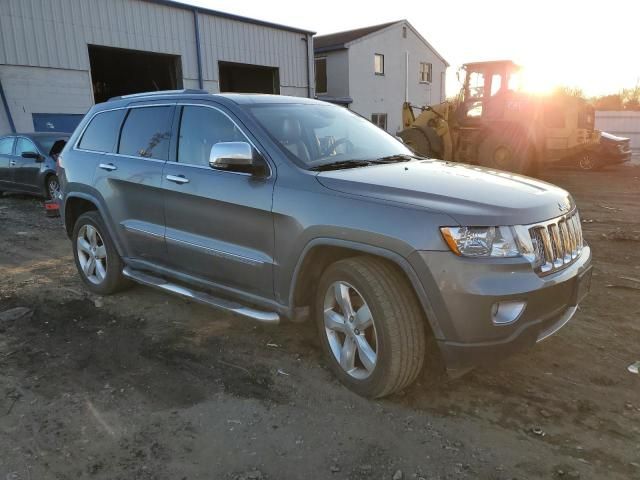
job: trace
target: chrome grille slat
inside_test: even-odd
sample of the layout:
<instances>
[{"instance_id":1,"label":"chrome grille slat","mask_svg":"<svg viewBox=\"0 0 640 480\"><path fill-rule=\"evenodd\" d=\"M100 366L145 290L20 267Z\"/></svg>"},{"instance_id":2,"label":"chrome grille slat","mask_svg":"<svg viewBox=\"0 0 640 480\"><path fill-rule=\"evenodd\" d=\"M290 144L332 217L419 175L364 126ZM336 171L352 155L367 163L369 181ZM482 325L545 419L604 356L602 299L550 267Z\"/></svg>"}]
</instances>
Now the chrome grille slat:
<instances>
[{"instance_id":1,"label":"chrome grille slat","mask_svg":"<svg viewBox=\"0 0 640 480\"><path fill-rule=\"evenodd\" d=\"M580 220L576 209L574 212L540 224L529 226L529 231L536 259L534 268L538 274L543 275L555 272L570 264L578 258L582 250L583 242Z\"/></svg>"}]
</instances>

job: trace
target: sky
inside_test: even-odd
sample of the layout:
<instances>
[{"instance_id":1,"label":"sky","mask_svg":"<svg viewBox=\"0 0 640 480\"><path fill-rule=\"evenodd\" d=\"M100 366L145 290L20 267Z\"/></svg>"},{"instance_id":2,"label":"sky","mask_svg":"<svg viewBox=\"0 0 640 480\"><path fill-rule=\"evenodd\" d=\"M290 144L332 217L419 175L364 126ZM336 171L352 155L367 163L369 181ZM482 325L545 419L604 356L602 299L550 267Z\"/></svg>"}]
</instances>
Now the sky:
<instances>
[{"instance_id":1,"label":"sky","mask_svg":"<svg viewBox=\"0 0 640 480\"><path fill-rule=\"evenodd\" d=\"M338 0L307 1L303 0L182 0L182 2L309 30L324 34L402 19L407 19L450 64L447 76L447 95L454 95L459 88L455 72L462 63L483 60L512 59L525 67L526 86L534 91L545 92L558 85L581 88L587 96L617 93L623 88L630 88L640 83L640 0L482 0L360 1Z\"/></svg>"}]
</instances>

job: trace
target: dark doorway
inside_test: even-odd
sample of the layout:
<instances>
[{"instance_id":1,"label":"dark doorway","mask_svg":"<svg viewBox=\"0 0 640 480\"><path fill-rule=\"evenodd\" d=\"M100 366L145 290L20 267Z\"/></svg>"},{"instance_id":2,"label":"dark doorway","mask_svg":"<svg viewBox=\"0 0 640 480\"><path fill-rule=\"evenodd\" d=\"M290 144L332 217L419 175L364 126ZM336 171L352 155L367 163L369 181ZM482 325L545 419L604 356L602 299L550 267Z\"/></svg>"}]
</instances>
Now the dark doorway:
<instances>
[{"instance_id":1,"label":"dark doorway","mask_svg":"<svg viewBox=\"0 0 640 480\"><path fill-rule=\"evenodd\" d=\"M95 103L106 101L111 97L149 91L182 89L182 78L180 60L179 56L141 51L90 45L88 47Z\"/></svg>"},{"instance_id":2,"label":"dark doorway","mask_svg":"<svg viewBox=\"0 0 640 480\"><path fill-rule=\"evenodd\" d=\"M279 94L280 90L278 68L247 64L224 62L219 62L220 92L256 93Z\"/></svg>"}]
</instances>

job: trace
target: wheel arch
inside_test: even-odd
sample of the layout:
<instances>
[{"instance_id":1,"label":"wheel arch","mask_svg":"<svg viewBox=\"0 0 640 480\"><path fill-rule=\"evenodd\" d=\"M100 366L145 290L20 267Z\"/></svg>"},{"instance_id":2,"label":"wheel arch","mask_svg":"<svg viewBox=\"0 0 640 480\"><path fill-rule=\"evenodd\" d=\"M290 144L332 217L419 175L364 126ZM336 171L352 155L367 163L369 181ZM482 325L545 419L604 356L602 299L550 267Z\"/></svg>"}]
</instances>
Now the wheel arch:
<instances>
[{"instance_id":1,"label":"wheel arch","mask_svg":"<svg viewBox=\"0 0 640 480\"><path fill-rule=\"evenodd\" d=\"M406 258L390 250L376 246L343 240L324 238L316 238L308 243L303 250L294 269L290 286L288 302L292 313L298 307L312 305L314 290L313 288L326 268L336 261L346 258L362 255L368 255L383 259L394 265L407 277L422 308L429 326L436 337L440 337L442 333L438 323L434 309L428 296L414 269Z\"/></svg>"},{"instance_id":2,"label":"wheel arch","mask_svg":"<svg viewBox=\"0 0 640 480\"><path fill-rule=\"evenodd\" d=\"M63 219L67 236L71 238L76 221L79 216L88 211L97 211L101 216L119 255L123 257L123 252L119 242L119 238L113 230L104 209L98 199L89 194L81 192L76 192L68 194L65 198L63 212Z\"/></svg>"}]
</instances>

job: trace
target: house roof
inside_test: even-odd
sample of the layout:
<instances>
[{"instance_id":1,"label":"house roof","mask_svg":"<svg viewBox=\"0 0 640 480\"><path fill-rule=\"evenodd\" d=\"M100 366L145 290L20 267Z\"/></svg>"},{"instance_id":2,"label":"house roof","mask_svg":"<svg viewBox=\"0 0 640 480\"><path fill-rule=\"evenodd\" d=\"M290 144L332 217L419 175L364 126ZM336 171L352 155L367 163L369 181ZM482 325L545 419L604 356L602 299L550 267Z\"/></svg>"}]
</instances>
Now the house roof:
<instances>
[{"instance_id":1,"label":"house roof","mask_svg":"<svg viewBox=\"0 0 640 480\"><path fill-rule=\"evenodd\" d=\"M404 24L409 27L424 44L448 67L450 65L411 24L408 20L405 19L396 21L350 30L324 35L314 37L314 52L319 53L328 52L348 48L351 43L370 35L374 34L391 26L399 24Z\"/></svg>"},{"instance_id":2,"label":"house roof","mask_svg":"<svg viewBox=\"0 0 640 480\"><path fill-rule=\"evenodd\" d=\"M328 51L346 48L348 43L388 27L402 21L396 21L350 30L314 37L314 47L315 51Z\"/></svg>"}]
</instances>

